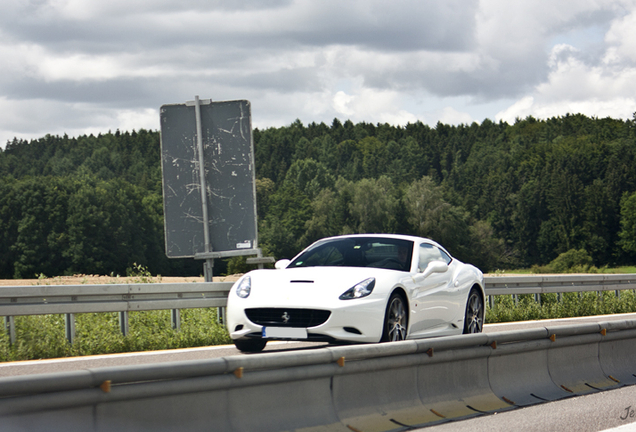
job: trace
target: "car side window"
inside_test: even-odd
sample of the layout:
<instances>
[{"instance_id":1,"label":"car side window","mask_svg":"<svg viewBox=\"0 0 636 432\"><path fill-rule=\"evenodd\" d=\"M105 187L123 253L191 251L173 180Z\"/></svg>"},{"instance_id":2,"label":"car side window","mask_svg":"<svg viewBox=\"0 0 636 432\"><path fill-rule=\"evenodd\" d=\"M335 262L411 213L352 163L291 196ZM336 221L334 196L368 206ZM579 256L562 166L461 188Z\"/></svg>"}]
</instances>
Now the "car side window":
<instances>
[{"instance_id":1,"label":"car side window","mask_svg":"<svg viewBox=\"0 0 636 432\"><path fill-rule=\"evenodd\" d=\"M437 248L440 254L442 261L446 262L446 264L450 264L452 260L452 259L447 253L442 250L438 248Z\"/></svg>"},{"instance_id":2,"label":"car side window","mask_svg":"<svg viewBox=\"0 0 636 432\"><path fill-rule=\"evenodd\" d=\"M419 253L419 260L418 271L423 272L427 267L430 262L435 261L442 261L448 264L452 261L451 257L442 250L435 246L427 243L420 244Z\"/></svg>"}]
</instances>

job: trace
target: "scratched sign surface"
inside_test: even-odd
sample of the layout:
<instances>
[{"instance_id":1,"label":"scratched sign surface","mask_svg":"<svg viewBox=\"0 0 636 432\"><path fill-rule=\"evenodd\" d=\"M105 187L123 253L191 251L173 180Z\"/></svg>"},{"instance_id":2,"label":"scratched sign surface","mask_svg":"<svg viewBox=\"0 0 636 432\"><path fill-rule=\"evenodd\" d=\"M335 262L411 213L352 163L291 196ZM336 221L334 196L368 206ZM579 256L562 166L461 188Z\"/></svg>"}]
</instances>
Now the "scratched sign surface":
<instances>
[{"instance_id":1,"label":"scratched sign surface","mask_svg":"<svg viewBox=\"0 0 636 432\"><path fill-rule=\"evenodd\" d=\"M236 101L214 102L200 105L206 191L211 250L215 252L257 248L257 240L254 159L252 137L250 103L245 100ZM167 256L172 258L189 257L205 252L205 247L199 159L196 129L195 106L187 104L162 105L160 113L165 235Z\"/></svg>"}]
</instances>

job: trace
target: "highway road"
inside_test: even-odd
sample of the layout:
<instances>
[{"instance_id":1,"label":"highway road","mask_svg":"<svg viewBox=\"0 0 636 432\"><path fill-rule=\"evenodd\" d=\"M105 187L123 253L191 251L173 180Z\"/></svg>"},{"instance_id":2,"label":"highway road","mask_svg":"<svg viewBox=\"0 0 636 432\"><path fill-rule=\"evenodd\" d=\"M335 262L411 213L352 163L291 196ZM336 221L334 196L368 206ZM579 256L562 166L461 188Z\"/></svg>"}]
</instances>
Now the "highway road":
<instances>
[{"instance_id":1,"label":"highway road","mask_svg":"<svg viewBox=\"0 0 636 432\"><path fill-rule=\"evenodd\" d=\"M533 406L429 427L420 430L440 432L447 431L486 431L490 432L507 431L593 431L614 430L622 432L636 431L636 386L622 388ZM242 354L231 345L160 351L103 355L72 358L14 362L0 364L0 376L13 376L29 374L49 373L114 366L148 364L164 362L215 358ZM484 327L485 333L557 325L563 325L616 320L636 319L636 314L617 315L499 324L489 324ZM279 351L319 349L327 344L321 343L269 342L266 351Z\"/></svg>"},{"instance_id":2,"label":"highway road","mask_svg":"<svg viewBox=\"0 0 636 432\"><path fill-rule=\"evenodd\" d=\"M618 389L547 403L495 414L482 416L468 420L452 422L417 430L429 432L509 432L514 431L535 432L561 432L566 431L589 432L612 430L623 432L636 431L636 385Z\"/></svg>"}]
</instances>

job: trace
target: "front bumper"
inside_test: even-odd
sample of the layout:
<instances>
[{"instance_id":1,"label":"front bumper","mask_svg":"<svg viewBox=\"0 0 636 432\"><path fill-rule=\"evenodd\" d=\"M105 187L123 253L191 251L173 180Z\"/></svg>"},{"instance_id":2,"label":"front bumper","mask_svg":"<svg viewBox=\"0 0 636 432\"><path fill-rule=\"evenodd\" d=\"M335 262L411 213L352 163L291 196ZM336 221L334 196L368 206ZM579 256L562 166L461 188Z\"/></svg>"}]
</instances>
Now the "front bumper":
<instances>
[{"instance_id":1,"label":"front bumper","mask_svg":"<svg viewBox=\"0 0 636 432\"><path fill-rule=\"evenodd\" d=\"M370 299L339 300L336 307L328 307L319 304L307 305L288 305L288 309L308 308L330 311L330 316L324 323L317 326L306 328L307 338L284 337L266 338L273 340L299 340L335 342L339 341L354 342L379 342L382 335L385 310L386 305L384 299ZM250 321L246 316L245 309L249 307L268 307L277 308L286 311L285 306L277 305L254 305L247 301L238 300L228 305L227 316L227 326L232 339L253 338L262 337L263 326ZM281 324L272 324L276 327L286 327Z\"/></svg>"}]
</instances>

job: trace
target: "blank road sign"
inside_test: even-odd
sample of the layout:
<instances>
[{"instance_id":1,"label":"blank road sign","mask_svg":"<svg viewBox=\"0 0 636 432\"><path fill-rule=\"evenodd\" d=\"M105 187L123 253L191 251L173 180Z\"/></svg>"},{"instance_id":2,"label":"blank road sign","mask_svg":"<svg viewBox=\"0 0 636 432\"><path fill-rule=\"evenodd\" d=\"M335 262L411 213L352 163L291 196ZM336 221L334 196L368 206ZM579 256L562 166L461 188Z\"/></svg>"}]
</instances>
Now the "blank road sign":
<instances>
[{"instance_id":1,"label":"blank road sign","mask_svg":"<svg viewBox=\"0 0 636 432\"><path fill-rule=\"evenodd\" d=\"M218 252L257 248L257 239L254 154L253 149L250 104L247 100L216 102L200 100L201 132L203 148L208 221L211 251ZM193 257L198 253L205 253L204 216L202 204L199 153L197 138L196 108L193 103L162 105L160 113L165 235L167 256L172 258Z\"/></svg>"}]
</instances>

